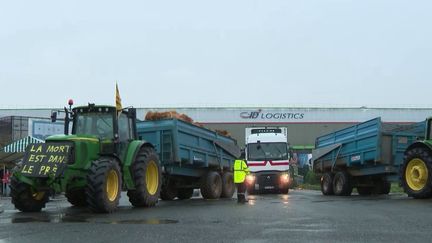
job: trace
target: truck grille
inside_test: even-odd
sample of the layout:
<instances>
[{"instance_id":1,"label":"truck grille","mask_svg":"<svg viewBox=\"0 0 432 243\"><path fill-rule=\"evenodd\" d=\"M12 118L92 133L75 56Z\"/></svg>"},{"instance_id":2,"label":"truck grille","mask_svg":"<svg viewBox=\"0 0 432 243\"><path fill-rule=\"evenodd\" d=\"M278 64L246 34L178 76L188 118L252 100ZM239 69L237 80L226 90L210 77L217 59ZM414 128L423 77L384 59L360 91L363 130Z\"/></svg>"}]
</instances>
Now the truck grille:
<instances>
[{"instance_id":1,"label":"truck grille","mask_svg":"<svg viewBox=\"0 0 432 243\"><path fill-rule=\"evenodd\" d=\"M278 189L278 178L276 174L263 174L265 175L260 175L258 179L258 182L260 190L273 190Z\"/></svg>"}]
</instances>

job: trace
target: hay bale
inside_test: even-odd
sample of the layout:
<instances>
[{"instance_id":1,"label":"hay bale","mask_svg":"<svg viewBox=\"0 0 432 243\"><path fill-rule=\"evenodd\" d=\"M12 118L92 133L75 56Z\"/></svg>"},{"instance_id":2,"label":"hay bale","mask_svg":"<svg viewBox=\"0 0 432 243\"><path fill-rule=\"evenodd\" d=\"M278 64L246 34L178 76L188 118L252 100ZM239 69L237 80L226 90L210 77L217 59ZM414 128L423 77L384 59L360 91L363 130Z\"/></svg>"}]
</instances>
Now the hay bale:
<instances>
[{"instance_id":1,"label":"hay bale","mask_svg":"<svg viewBox=\"0 0 432 243\"><path fill-rule=\"evenodd\" d=\"M215 130L216 132L217 133L224 136L231 137L231 134L226 130L221 130L217 129Z\"/></svg>"},{"instance_id":2,"label":"hay bale","mask_svg":"<svg viewBox=\"0 0 432 243\"><path fill-rule=\"evenodd\" d=\"M173 110L174 111L158 112L154 112L150 111L146 114L145 119L145 120L149 120L156 121L154 120L173 119L173 118L177 119L190 123L194 123L193 119L188 116L185 114L180 114L177 112Z\"/></svg>"},{"instance_id":3,"label":"hay bale","mask_svg":"<svg viewBox=\"0 0 432 243\"><path fill-rule=\"evenodd\" d=\"M198 122L194 122L194 120L185 114L181 114L179 113L174 110L170 111L160 112L154 112L150 111L146 113L145 120L154 121L168 119L178 119L197 126L205 128L204 127L204 126ZM224 136L231 137L231 134L226 130L217 130L216 128L215 132L219 134Z\"/></svg>"}]
</instances>

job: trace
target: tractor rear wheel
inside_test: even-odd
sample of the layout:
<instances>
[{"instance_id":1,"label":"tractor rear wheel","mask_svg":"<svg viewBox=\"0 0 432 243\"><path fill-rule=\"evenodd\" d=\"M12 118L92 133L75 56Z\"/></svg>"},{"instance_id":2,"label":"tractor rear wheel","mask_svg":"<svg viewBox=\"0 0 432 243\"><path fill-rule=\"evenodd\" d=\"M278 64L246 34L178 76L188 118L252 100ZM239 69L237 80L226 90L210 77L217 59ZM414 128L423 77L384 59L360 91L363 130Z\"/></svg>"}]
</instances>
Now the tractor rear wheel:
<instances>
[{"instance_id":1,"label":"tractor rear wheel","mask_svg":"<svg viewBox=\"0 0 432 243\"><path fill-rule=\"evenodd\" d=\"M403 164L401 173L402 177L402 186L407 194L411 197L418 198L428 198L432 196L432 152L428 149L419 147L412 149L406 152L404 159L404 164Z\"/></svg>"},{"instance_id":2,"label":"tractor rear wheel","mask_svg":"<svg viewBox=\"0 0 432 243\"><path fill-rule=\"evenodd\" d=\"M192 188L179 188L178 191L177 195L179 200L191 199L190 198L192 197L194 189Z\"/></svg>"},{"instance_id":3,"label":"tractor rear wheel","mask_svg":"<svg viewBox=\"0 0 432 243\"><path fill-rule=\"evenodd\" d=\"M201 185L200 187L203 198L208 199L216 199L220 197L222 190L222 181L221 177L218 172L213 171L209 171L201 180Z\"/></svg>"},{"instance_id":4,"label":"tractor rear wheel","mask_svg":"<svg viewBox=\"0 0 432 243\"><path fill-rule=\"evenodd\" d=\"M328 172L326 172L326 173L322 175L321 180L321 190L323 195L332 195L334 194L333 187L333 181L334 177L332 173Z\"/></svg>"},{"instance_id":5,"label":"tractor rear wheel","mask_svg":"<svg viewBox=\"0 0 432 243\"><path fill-rule=\"evenodd\" d=\"M158 156L152 147L145 146L140 149L134 162L132 166L132 175L134 182L135 186L135 190L129 190L127 194L130 202L133 206L138 207L150 207L155 205L158 201L160 195L161 187L161 169Z\"/></svg>"},{"instance_id":6,"label":"tractor rear wheel","mask_svg":"<svg viewBox=\"0 0 432 243\"><path fill-rule=\"evenodd\" d=\"M44 208L49 199L49 196L47 192L39 191L34 190L30 185L20 181L17 178L13 177L11 179L11 192L12 202L17 209L23 212L39 212L43 208Z\"/></svg>"},{"instance_id":7,"label":"tractor rear wheel","mask_svg":"<svg viewBox=\"0 0 432 243\"><path fill-rule=\"evenodd\" d=\"M340 196L347 196L351 195L353 187L352 188L350 177L348 173L344 171L340 171L335 174L333 182L333 191L335 195Z\"/></svg>"},{"instance_id":8,"label":"tractor rear wheel","mask_svg":"<svg viewBox=\"0 0 432 243\"><path fill-rule=\"evenodd\" d=\"M82 207L87 206L86 196L85 191L85 189L80 188L78 189L68 189L65 194L66 197L69 202L74 206L78 207Z\"/></svg>"},{"instance_id":9,"label":"tractor rear wheel","mask_svg":"<svg viewBox=\"0 0 432 243\"><path fill-rule=\"evenodd\" d=\"M227 172L222 174L222 192L220 197L223 198L232 198L235 190L233 175L231 172Z\"/></svg>"},{"instance_id":10,"label":"tractor rear wheel","mask_svg":"<svg viewBox=\"0 0 432 243\"><path fill-rule=\"evenodd\" d=\"M91 211L98 213L110 213L116 210L119 203L121 189L122 183L122 178L119 165L114 159L110 158L102 158L92 162L87 177L86 197L88 206Z\"/></svg>"}]
</instances>

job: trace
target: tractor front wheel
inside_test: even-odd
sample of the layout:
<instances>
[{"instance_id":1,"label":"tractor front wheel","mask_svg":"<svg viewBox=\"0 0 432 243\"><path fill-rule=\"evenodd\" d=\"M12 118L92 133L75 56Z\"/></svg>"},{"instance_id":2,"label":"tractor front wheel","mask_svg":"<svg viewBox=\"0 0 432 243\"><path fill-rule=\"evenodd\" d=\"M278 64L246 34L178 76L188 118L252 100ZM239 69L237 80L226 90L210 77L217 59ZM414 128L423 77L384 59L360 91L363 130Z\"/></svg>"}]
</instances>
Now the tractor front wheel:
<instances>
[{"instance_id":1,"label":"tractor front wheel","mask_svg":"<svg viewBox=\"0 0 432 243\"><path fill-rule=\"evenodd\" d=\"M43 208L44 208L49 199L49 196L47 192L39 191L34 190L30 185L20 181L16 178L12 176L11 183L11 187L10 185L11 191L12 202L17 209L23 212L39 212Z\"/></svg>"},{"instance_id":2,"label":"tractor front wheel","mask_svg":"<svg viewBox=\"0 0 432 243\"><path fill-rule=\"evenodd\" d=\"M122 178L119 165L114 159L108 158L102 158L92 162L87 178L86 197L88 206L91 211L98 213L110 213L116 210L119 203L122 182Z\"/></svg>"}]
</instances>

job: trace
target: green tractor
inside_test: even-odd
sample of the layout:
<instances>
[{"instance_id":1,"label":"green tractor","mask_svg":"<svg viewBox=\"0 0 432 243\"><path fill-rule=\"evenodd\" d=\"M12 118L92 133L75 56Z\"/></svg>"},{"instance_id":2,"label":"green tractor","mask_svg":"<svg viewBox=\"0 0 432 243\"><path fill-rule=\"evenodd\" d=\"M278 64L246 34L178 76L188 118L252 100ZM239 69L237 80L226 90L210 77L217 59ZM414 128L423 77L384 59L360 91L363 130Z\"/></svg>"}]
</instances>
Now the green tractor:
<instances>
[{"instance_id":1,"label":"green tractor","mask_svg":"<svg viewBox=\"0 0 432 243\"><path fill-rule=\"evenodd\" d=\"M131 204L136 207L150 207L156 204L160 195L161 185L161 167L158 157L151 144L137 139L136 126L136 112L134 108L124 109L119 112L112 106L97 106L93 104L86 106L71 108L73 102L69 101L69 109L65 108L65 135L49 136L44 144L30 144L27 148L22 163L16 168L11 181L11 190L12 202L18 210L25 212L36 212L44 208L49 198L50 192L64 192L69 202L75 206L87 206L91 211L99 213L111 213L118 207L121 191L126 190ZM69 121L73 122L71 135L69 135ZM57 112L53 112L51 119L56 120Z\"/></svg>"},{"instance_id":2,"label":"green tractor","mask_svg":"<svg viewBox=\"0 0 432 243\"><path fill-rule=\"evenodd\" d=\"M404 158L404 162L401 168L401 184L408 196L415 198L430 198L432 195L432 118L426 119L426 127L425 140L415 142L406 149Z\"/></svg>"}]
</instances>

